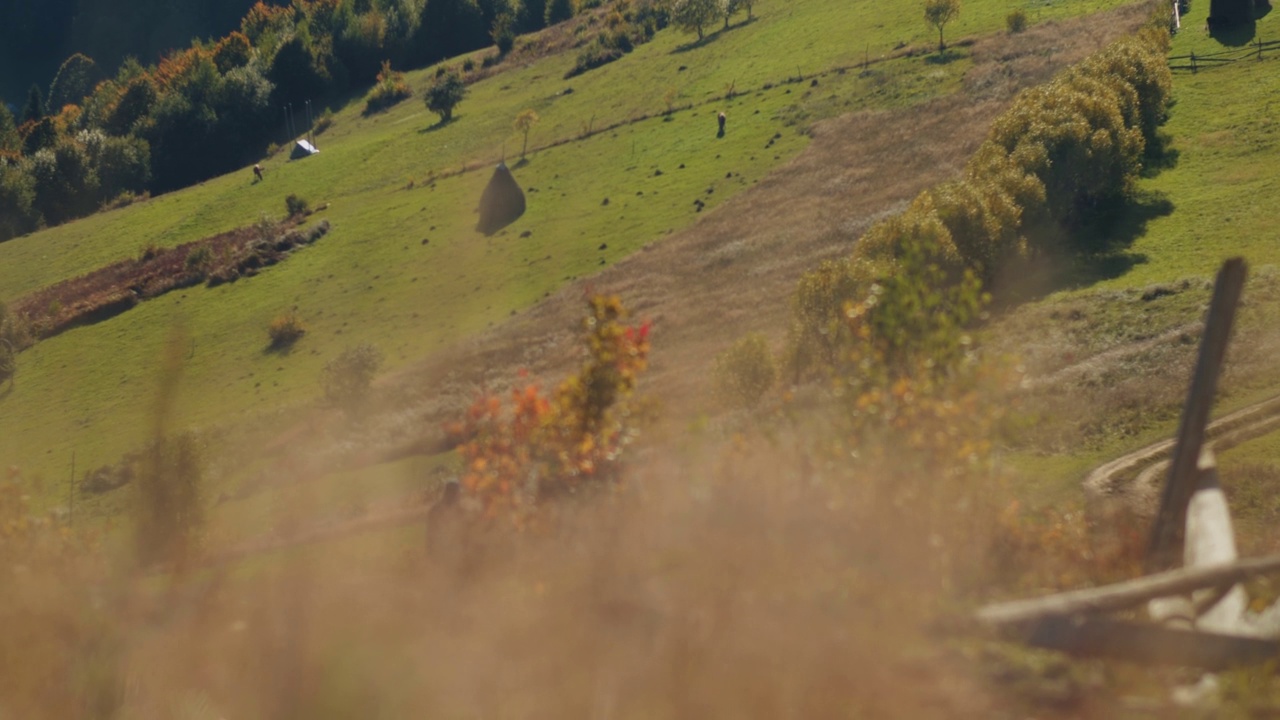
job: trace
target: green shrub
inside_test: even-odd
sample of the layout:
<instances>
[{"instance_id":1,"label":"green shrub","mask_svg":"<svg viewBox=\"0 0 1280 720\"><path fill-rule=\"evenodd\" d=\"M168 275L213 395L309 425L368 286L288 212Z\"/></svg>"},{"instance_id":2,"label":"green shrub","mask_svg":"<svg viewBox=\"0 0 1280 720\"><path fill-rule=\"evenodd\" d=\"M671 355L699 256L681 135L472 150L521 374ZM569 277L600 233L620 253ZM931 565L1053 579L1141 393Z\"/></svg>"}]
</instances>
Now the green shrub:
<instances>
[{"instance_id":1,"label":"green shrub","mask_svg":"<svg viewBox=\"0 0 1280 720\"><path fill-rule=\"evenodd\" d=\"M1028 18L1026 12L1022 9L1015 9L1006 15L1006 24L1007 30L1011 33L1019 33L1024 31L1028 25Z\"/></svg>"},{"instance_id":2,"label":"green shrub","mask_svg":"<svg viewBox=\"0 0 1280 720\"><path fill-rule=\"evenodd\" d=\"M495 19L491 34L493 40L498 50L499 57L506 56L514 47L516 34L515 29L515 18L511 13L507 12L501 14Z\"/></svg>"},{"instance_id":3,"label":"green shrub","mask_svg":"<svg viewBox=\"0 0 1280 720\"><path fill-rule=\"evenodd\" d=\"M42 220L40 212L36 205L36 194L35 181L32 175L17 166L12 166L0 159L0 242L36 230Z\"/></svg>"},{"instance_id":4,"label":"green shrub","mask_svg":"<svg viewBox=\"0 0 1280 720\"><path fill-rule=\"evenodd\" d=\"M140 202L150 199L150 194L145 191L139 194L135 194L127 191L119 194L109 200L104 201L100 207L100 211L108 211L122 208Z\"/></svg>"},{"instance_id":5,"label":"green shrub","mask_svg":"<svg viewBox=\"0 0 1280 720\"><path fill-rule=\"evenodd\" d=\"M614 61L633 51L635 47L650 41L658 30L666 27L669 22L669 13L664 5L653 2L642 2L634 3L627 1L618 3L605 19L603 29L580 50L573 67L564 75L567 79Z\"/></svg>"},{"instance_id":6,"label":"green shrub","mask_svg":"<svg viewBox=\"0 0 1280 720\"><path fill-rule=\"evenodd\" d=\"M211 248L207 245L200 245L189 250L184 262L185 268L189 271L196 273L202 273L207 272L213 259L213 254Z\"/></svg>"},{"instance_id":7,"label":"green shrub","mask_svg":"<svg viewBox=\"0 0 1280 720\"><path fill-rule=\"evenodd\" d=\"M964 261L952 238L948 228L939 216L933 195L929 192L922 192L903 212L875 223L858 242L855 256L866 265L861 268L863 276L868 280L882 273L901 257L904 243L912 242L927 248L933 261L946 268L955 276L963 266Z\"/></svg>"},{"instance_id":8,"label":"green shrub","mask_svg":"<svg viewBox=\"0 0 1280 720\"><path fill-rule=\"evenodd\" d=\"M625 53L617 48L607 47L599 36L580 50L575 60L575 64L565 75L565 79L571 78L593 69L610 63L622 57Z\"/></svg>"},{"instance_id":9,"label":"green shrub","mask_svg":"<svg viewBox=\"0 0 1280 720\"><path fill-rule=\"evenodd\" d=\"M295 194L289 194L285 200L286 208L288 217L306 216L310 210L309 202Z\"/></svg>"},{"instance_id":10,"label":"green shrub","mask_svg":"<svg viewBox=\"0 0 1280 720\"><path fill-rule=\"evenodd\" d=\"M442 123L447 123L452 119L453 111L466 95L466 87L460 75L455 71L450 70L438 76L431 86L426 91L424 101L429 110L440 115Z\"/></svg>"},{"instance_id":11,"label":"green shrub","mask_svg":"<svg viewBox=\"0 0 1280 720\"><path fill-rule=\"evenodd\" d=\"M1155 139L1157 128L1165 121L1172 91L1172 76L1166 57L1170 44L1168 33L1161 29L1146 28L1134 36L1124 38L1088 58L1077 66L1074 72L1091 76L1117 86L1124 85L1130 86L1136 95L1136 105L1133 109L1126 108L1126 121L1139 127L1148 143Z\"/></svg>"},{"instance_id":12,"label":"green shrub","mask_svg":"<svg viewBox=\"0 0 1280 720\"><path fill-rule=\"evenodd\" d=\"M373 378L383 362L383 354L374 346L367 343L357 346L348 348L325 365L322 372L322 384L325 400L331 406L341 409L351 417L357 417L362 413L366 405Z\"/></svg>"},{"instance_id":13,"label":"green shrub","mask_svg":"<svg viewBox=\"0 0 1280 720\"><path fill-rule=\"evenodd\" d=\"M295 312L291 311L274 318L268 328L271 350L283 350L292 347L307 331L306 325Z\"/></svg>"},{"instance_id":14,"label":"green shrub","mask_svg":"<svg viewBox=\"0 0 1280 720\"><path fill-rule=\"evenodd\" d=\"M1024 255L1026 245L1021 234L1022 206L1008 194L1000 183L988 177L972 177L942 185L931 192L937 207L937 215L947 230L953 245L966 266L989 282L1000 268L1011 260Z\"/></svg>"},{"instance_id":15,"label":"green shrub","mask_svg":"<svg viewBox=\"0 0 1280 720\"><path fill-rule=\"evenodd\" d=\"M1072 73L1020 95L1013 107L994 124L990 138L1008 153L1018 157L1027 171L1037 176L1044 185L1048 212L1051 218L1065 227L1077 226L1096 206L1127 194L1141 171L1145 143L1141 128L1127 124L1123 108L1129 86L1108 81L1086 73Z\"/></svg>"},{"instance_id":16,"label":"green shrub","mask_svg":"<svg viewBox=\"0 0 1280 720\"><path fill-rule=\"evenodd\" d=\"M402 72L392 70L389 61L384 61L381 70L378 74L376 83L367 96L363 114L367 116L384 110L410 97L412 92Z\"/></svg>"},{"instance_id":17,"label":"green shrub","mask_svg":"<svg viewBox=\"0 0 1280 720\"><path fill-rule=\"evenodd\" d=\"M314 126L314 134L319 135L323 133L333 125L334 121L334 116L331 110L326 108L317 119Z\"/></svg>"},{"instance_id":18,"label":"green shrub","mask_svg":"<svg viewBox=\"0 0 1280 720\"><path fill-rule=\"evenodd\" d=\"M275 238L280 224L273 218L263 213L253 225L253 231L256 236L258 241L262 243L269 243ZM286 198L286 205L288 204Z\"/></svg>"},{"instance_id":19,"label":"green shrub","mask_svg":"<svg viewBox=\"0 0 1280 720\"><path fill-rule=\"evenodd\" d=\"M845 329L840 317L843 306L857 295L862 285L851 261L847 259L825 261L817 268L802 276L792 300L793 323L790 334L787 364L797 380L833 366L836 362L838 351L845 341L842 337Z\"/></svg>"},{"instance_id":20,"label":"green shrub","mask_svg":"<svg viewBox=\"0 0 1280 720\"><path fill-rule=\"evenodd\" d=\"M777 368L766 338L762 333L752 333L740 339L716 358L713 373L717 395L725 402L746 407L754 407L775 384L778 374Z\"/></svg>"},{"instance_id":21,"label":"green shrub","mask_svg":"<svg viewBox=\"0 0 1280 720\"><path fill-rule=\"evenodd\" d=\"M914 210L879 224L876 231L887 248L892 248L891 256L876 262L860 260L827 261L801 278L795 298L789 362L798 379L832 373L846 385L880 387L897 377L948 372L969 350L968 328L979 316L988 301L977 273L954 264L954 248L949 246L949 234L929 205L917 202Z\"/></svg>"},{"instance_id":22,"label":"green shrub","mask_svg":"<svg viewBox=\"0 0 1280 720\"><path fill-rule=\"evenodd\" d=\"M307 244L313 244L329 232L331 226L328 220L323 220L309 229L303 236L303 242Z\"/></svg>"},{"instance_id":23,"label":"green shrub","mask_svg":"<svg viewBox=\"0 0 1280 720\"><path fill-rule=\"evenodd\" d=\"M854 348L848 355L848 367L861 383L877 384L908 376L949 374L972 348L968 328L978 319L989 300L977 275L967 269L956 278L954 271L938 261L939 255L928 239L907 237L903 239L895 266L866 287L862 298L845 306L842 314L849 331L843 336L853 339Z\"/></svg>"}]
</instances>

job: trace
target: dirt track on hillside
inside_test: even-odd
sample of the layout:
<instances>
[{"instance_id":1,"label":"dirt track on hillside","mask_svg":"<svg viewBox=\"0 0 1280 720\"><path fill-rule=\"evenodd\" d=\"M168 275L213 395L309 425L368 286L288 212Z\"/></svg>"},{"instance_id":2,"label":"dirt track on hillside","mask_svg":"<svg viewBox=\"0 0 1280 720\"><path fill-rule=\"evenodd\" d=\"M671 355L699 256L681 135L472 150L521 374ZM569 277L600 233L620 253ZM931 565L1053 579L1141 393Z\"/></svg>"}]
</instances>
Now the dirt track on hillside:
<instances>
[{"instance_id":1,"label":"dirt track on hillside","mask_svg":"<svg viewBox=\"0 0 1280 720\"><path fill-rule=\"evenodd\" d=\"M1170 438L1133 451L1096 468L1086 476L1083 485L1087 500L1099 516L1104 507L1119 505L1139 517L1155 516L1161 490L1169 465L1176 439ZM1271 433L1280 428L1280 394L1230 413L1208 424L1206 446L1214 452L1224 452L1245 442Z\"/></svg>"}]
</instances>

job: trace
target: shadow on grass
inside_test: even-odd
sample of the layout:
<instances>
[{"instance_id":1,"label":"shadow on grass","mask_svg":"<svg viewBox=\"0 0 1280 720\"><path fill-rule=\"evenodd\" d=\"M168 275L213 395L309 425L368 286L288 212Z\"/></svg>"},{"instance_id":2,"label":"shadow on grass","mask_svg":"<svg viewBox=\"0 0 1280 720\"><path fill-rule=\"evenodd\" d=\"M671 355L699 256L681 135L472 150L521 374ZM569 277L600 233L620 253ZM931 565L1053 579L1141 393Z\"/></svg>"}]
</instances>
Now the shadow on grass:
<instances>
[{"instance_id":1,"label":"shadow on grass","mask_svg":"<svg viewBox=\"0 0 1280 720\"><path fill-rule=\"evenodd\" d=\"M1079 287L1122 276L1136 266L1148 262L1145 255L1128 251L1135 241L1146 235L1149 223L1153 220L1171 215L1175 209L1174 205L1163 193L1141 192L1127 202L1118 202L1100 209L1086 222L1066 236L1071 247L1079 248L1080 254L1061 280L1061 287Z\"/></svg>"},{"instance_id":2,"label":"shadow on grass","mask_svg":"<svg viewBox=\"0 0 1280 720\"><path fill-rule=\"evenodd\" d=\"M722 26L700 39L679 46L672 50L670 54L676 55L681 54L707 46L716 41L725 34L756 23L759 18L753 17L736 24L732 24L726 28Z\"/></svg>"},{"instance_id":3,"label":"shadow on grass","mask_svg":"<svg viewBox=\"0 0 1280 720\"><path fill-rule=\"evenodd\" d=\"M931 65L947 65L953 62L964 59L967 56L963 53L958 51L953 48L948 48L943 51L931 54L926 56L924 62Z\"/></svg>"},{"instance_id":4,"label":"shadow on grass","mask_svg":"<svg viewBox=\"0 0 1280 720\"><path fill-rule=\"evenodd\" d=\"M1067 235L1070 246L1080 249L1084 254L1103 254L1125 249L1131 246L1134 241L1146 234L1147 225L1151 220L1172 214L1175 207L1165 194L1157 192L1142 191L1127 200L1119 200L1099 206L1078 227Z\"/></svg>"},{"instance_id":5,"label":"shadow on grass","mask_svg":"<svg viewBox=\"0 0 1280 720\"><path fill-rule=\"evenodd\" d=\"M1251 43L1257 36L1256 21L1265 17L1271 12L1272 8L1269 0L1260 0L1256 5L1250 17L1244 18L1229 13L1224 16L1209 17L1207 21L1210 36L1223 45L1230 47L1239 47ZM1241 8L1237 11L1248 12Z\"/></svg>"},{"instance_id":6,"label":"shadow on grass","mask_svg":"<svg viewBox=\"0 0 1280 720\"><path fill-rule=\"evenodd\" d=\"M1149 260L1145 254L1129 251L1134 242L1145 235L1150 221L1170 215L1176 206L1161 193L1147 192L1095 208L1088 219L1070 231L1055 227L1032 230L1033 235L1045 238L1041 246L1051 248L1037 257L1008 269L996 280L997 307L1012 307L1065 289L1078 289L1122 276Z\"/></svg>"},{"instance_id":7,"label":"shadow on grass","mask_svg":"<svg viewBox=\"0 0 1280 720\"><path fill-rule=\"evenodd\" d=\"M1160 132L1152 143L1148 145L1143 161L1143 169L1141 174L1142 178L1151 178L1155 177L1164 171L1176 168L1180 158L1180 151L1172 146L1173 138L1168 133Z\"/></svg>"},{"instance_id":8,"label":"shadow on grass","mask_svg":"<svg viewBox=\"0 0 1280 720\"><path fill-rule=\"evenodd\" d=\"M263 355L276 355L282 357L286 357L291 355L301 337L287 339L275 340L269 343L262 351Z\"/></svg>"},{"instance_id":9,"label":"shadow on grass","mask_svg":"<svg viewBox=\"0 0 1280 720\"><path fill-rule=\"evenodd\" d=\"M1249 44L1256 36L1256 21L1252 19L1229 23L1210 18L1208 24L1210 36L1222 45L1230 47L1239 47Z\"/></svg>"},{"instance_id":10,"label":"shadow on grass","mask_svg":"<svg viewBox=\"0 0 1280 720\"><path fill-rule=\"evenodd\" d=\"M448 119L443 119L434 124L422 129L417 132L420 134L426 134L438 131L454 123L458 120L458 116L455 115Z\"/></svg>"}]
</instances>

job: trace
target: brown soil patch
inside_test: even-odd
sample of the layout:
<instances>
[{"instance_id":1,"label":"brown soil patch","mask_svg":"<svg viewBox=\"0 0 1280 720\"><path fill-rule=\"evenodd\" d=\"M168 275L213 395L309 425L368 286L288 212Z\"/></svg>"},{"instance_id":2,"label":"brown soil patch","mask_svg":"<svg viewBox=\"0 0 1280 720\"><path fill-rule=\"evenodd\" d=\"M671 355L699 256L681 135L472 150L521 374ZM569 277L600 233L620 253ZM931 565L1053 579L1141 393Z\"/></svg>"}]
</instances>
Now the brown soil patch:
<instances>
[{"instance_id":1,"label":"brown soil patch","mask_svg":"<svg viewBox=\"0 0 1280 720\"><path fill-rule=\"evenodd\" d=\"M166 249L148 249L140 257L122 260L85 274L36 291L21 298L13 305L14 316L27 325L30 342L54 336L72 327L99 322L131 309L140 301L157 297L171 291L207 282L211 286L254 275L262 268L278 263L293 249L313 243L329 231L327 220L305 232L294 230L304 218L296 217L264 226L247 226ZM188 263L188 258L199 251L205 259L199 263Z\"/></svg>"}]
</instances>

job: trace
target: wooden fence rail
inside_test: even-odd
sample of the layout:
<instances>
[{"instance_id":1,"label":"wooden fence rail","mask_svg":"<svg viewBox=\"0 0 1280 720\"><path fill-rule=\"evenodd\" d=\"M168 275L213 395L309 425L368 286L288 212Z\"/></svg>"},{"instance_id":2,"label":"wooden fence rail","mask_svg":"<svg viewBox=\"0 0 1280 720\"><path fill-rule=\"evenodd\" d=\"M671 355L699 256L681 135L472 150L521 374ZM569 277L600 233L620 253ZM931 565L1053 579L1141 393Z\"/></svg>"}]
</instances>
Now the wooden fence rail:
<instances>
[{"instance_id":1,"label":"wooden fence rail","mask_svg":"<svg viewBox=\"0 0 1280 720\"><path fill-rule=\"evenodd\" d=\"M1248 59L1261 60L1264 56L1264 52L1280 48L1280 41L1274 40L1268 41L1256 40L1246 46L1210 53L1192 53L1185 55L1169 56L1170 70L1186 70L1194 73L1202 69L1218 67Z\"/></svg>"}]
</instances>

